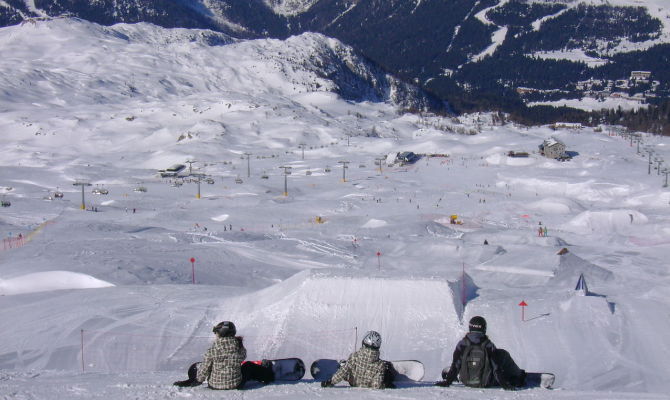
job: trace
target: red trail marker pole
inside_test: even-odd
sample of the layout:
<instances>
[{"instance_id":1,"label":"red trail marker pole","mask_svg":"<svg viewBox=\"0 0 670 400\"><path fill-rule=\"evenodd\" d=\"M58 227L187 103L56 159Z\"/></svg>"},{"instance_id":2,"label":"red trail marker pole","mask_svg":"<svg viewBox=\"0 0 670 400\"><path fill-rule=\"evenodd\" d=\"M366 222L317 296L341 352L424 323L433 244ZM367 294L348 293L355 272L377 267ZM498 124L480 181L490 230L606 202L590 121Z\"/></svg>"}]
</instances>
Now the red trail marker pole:
<instances>
[{"instance_id":1,"label":"red trail marker pole","mask_svg":"<svg viewBox=\"0 0 670 400\"><path fill-rule=\"evenodd\" d=\"M376 255L378 258L378 269L381 270L381 261L380 259L381 253L379 250L376 254Z\"/></svg>"},{"instance_id":2,"label":"red trail marker pole","mask_svg":"<svg viewBox=\"0 0 670 400\"><path fill-rule=\"evenodd\" d=\"M525 315L524 310L525 312L525 307L529 305L523 300L517 305L521 306L522 313L521 314L521 320L524 321L525 321Z\"/></svg>"},{"instance_id":3,"label":"red trail marker pole","mask_svg":"<svg viewBox=\"0 0 670 400\"><path fill-rule=\"evenodd\" d=\"M195 261L195 258L191 257L190 260L190 261L192 265L192 283L195 284L195 269L194 265Z\"/></svg>"}]
</instances>

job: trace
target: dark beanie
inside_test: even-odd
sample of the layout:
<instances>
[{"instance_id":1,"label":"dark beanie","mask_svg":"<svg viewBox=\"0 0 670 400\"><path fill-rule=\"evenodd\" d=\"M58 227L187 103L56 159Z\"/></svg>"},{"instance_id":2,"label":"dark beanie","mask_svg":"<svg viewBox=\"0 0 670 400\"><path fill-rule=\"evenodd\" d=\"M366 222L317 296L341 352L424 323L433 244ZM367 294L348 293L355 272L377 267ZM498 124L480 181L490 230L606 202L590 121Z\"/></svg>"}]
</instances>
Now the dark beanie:
<instances>
[{"instance_id":1,"label":"dark beanie","mask_svg":"<svg viewBox=\"0 0 670 400\"><path fill-rule=\"evenodd\" d=\"M483 317L479 316L474 316L476 317L471 318L469 322L469 331L472 332L477 332L486 333L486 325L487 327L486 321Z\"/></svg>"}]
</instances>

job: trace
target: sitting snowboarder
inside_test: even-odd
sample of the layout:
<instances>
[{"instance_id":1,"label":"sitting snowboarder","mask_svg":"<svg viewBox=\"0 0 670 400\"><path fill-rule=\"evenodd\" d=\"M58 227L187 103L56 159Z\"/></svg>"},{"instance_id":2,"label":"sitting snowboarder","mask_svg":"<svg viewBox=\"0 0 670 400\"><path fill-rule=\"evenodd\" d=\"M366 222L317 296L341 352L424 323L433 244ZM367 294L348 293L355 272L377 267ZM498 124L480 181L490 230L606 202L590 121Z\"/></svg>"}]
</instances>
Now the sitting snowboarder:
<instances>
[{"instance_id":1,"label":"sitting snowboarder","mask_svg":"<svg viewBox=\"0 0 670 400\"><path fill-rule=\"evenodd\" d=\"M243 362L246 357L246 350L241 336L236 336L236 328L233 322L225 321L214 326L213 331L216 335L215 341L205 354L203 362L195 363L188 370L188 380L174 382L174 385L182 387L198 386L207 380L209 388L218 390L241 389L247 380L256 380L263 383L269 383L275 379L269 362L264 362L259 365L252 362Z\"/></svg>"},{"instance_id":2,"label":"sitting snowboarder","mask_svg":"<svg viewBox=\"0 0 670 400\"><path fill-rule=\"evenodd\" d=\"M321 387L331 387L345 379L351 386L377 389L390 388L396 388L393 383L394 373L392 365L388 362L380 359L381 335L375 331L369 331L364 336L361 349L351 354L348 358L333 375L331 378L321 383Z\"/></svg>"},{"instance_id":3,"label":"sitting snowboarder","mask_svg":"<svg viewBox=\"0 0 670 400\"><path fill-rule=\"evenodd\" d=\"M450 368L443 370L442 375L443 381L437 382L436 385L446 387L450 386L457 379L466 386L481 388L495 386L500 386L507 390L512 390L524 386L526 378L526 372L519 368L506 350L496 348L486 334L486 320L480 316L475 316L469 322L469 332L457 345L454 351Z\"/></svg>"}]
</instances>

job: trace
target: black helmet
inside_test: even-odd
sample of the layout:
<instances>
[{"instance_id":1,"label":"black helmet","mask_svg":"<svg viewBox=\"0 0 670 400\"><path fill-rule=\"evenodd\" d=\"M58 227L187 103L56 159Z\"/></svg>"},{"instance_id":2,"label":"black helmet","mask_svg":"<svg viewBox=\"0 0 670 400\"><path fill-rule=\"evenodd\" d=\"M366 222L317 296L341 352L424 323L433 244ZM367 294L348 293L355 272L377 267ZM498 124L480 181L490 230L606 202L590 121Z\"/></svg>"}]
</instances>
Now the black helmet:
<instances>
[{"instance_id":1,"label":"black helmet","mask_svg":"<svg viewBox=\"0 0 670 400\"><path fill-rule=\"evenodd\" d=\"M236 335L236 328L233 322L227 321L223 321L218 324L213 328L213 332L222 337L232 337Z\"/></svg>"},{"instance_id":2,"label":"black helmet","mask_svg":"<svg viewBox=\"0 0 670 400\"><path fill-rule=\"evenodd\" d=\"M483 317L479 316L474 316L476 317L471 318L469 322L469 331L472 332L477 332L486 333L486 329L487 325L486 321Z\"/></svg>"}]
</instances>

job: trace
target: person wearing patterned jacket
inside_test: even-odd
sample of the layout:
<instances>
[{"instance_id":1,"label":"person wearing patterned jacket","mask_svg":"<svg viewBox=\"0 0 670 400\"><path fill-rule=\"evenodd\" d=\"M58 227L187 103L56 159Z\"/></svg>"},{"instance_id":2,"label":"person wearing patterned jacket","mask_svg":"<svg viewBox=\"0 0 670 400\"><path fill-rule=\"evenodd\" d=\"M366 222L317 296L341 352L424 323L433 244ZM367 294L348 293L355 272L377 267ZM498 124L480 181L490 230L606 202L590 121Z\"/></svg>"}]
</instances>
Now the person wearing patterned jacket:
<instances>
[{"instance_id":1,"label":"person wearing patterned jacket","mask_svg":"<svg viewBox=\"0 0 670 400\"><path fill-rule=\"evenodd\" d=\"M199 365L196 379L199 383L203 383L206 379L209 387L213 389L235 389L241 386L243 379L241 368L242 363L246 357L246 350L242 343L241 338L235 336L236 329L233 323L229 321L225 321L212 328L217 336L215 341L205 354L203 362Z\"/></svg>"},{"instance_id":2,"label":"person wearing patterned jacket","mask_svg":"<svg viewBox=\"0 0 670 400\"><path fill-rule=\"evenodd\" d=\"M251 362L242 363L246 357L246 350L243 345L242 338L236 335L236 327L231 321L225 321L216 325L212 330L216 335L215 341L205 354L203 362L195 363L188 370L189 380L174 382L176 386L185 387L198 386L207 380L209 388L218 390L241 389L246 381L252 379L265 383L275 380L270 365L257 365Z\"/></svg>"},{"instance_id":3,"label":"person wearing patterned jacket","mask_svg":"<svg viewBox=\"0 0 670 400\"><path fill-rule=\"evenodd\" d=\"M345 379L351 386L377 389L390 388L394 388L393 379L394 375L392 365L388 362L380 359L380 354L381 338L380 334L374 331L368 331L363 339L361 349L351 354L347 361L343 363L331 378L321 383L322 387L331 387Z\"/></svg>"}]
</instances>

